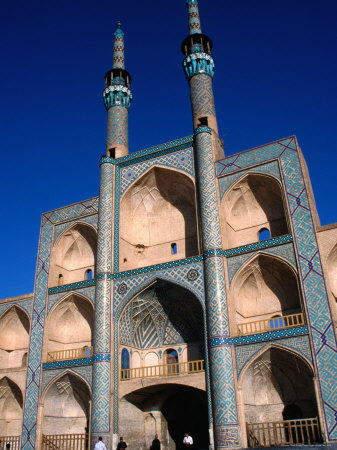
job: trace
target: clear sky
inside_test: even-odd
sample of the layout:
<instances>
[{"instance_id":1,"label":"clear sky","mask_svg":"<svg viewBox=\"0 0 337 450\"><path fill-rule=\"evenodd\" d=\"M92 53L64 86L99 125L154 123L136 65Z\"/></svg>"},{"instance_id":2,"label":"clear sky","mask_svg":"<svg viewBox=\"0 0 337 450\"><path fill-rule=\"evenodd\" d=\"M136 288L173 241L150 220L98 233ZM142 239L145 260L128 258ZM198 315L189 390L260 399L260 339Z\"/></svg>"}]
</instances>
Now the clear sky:
<instances>
[{"instance_id":1,"label":"clear sky","mask_svg":"<svg viewBox=\"0 0 337 450\"><path fill-rule=\"evenodd\" d=\"M99 195L99 159L105 150L106 113L102 99L105 73L111 68L113 36L117 21L121 20L126 42L126 68L132 76L133 101L129 115L130 151L136 151L193 133L188 86L181 65L183 57L179 46L188 33L185 1L128 0L123 2L112 0L0 0L1 69L0 73L1 105L0 132L2 148L1 180L2 204L0 243L1 248L2 278L0 298L33 292L34 279L41 213ZM202 29L213 41L213 56L215 60L214 93L220 133L223 137L227 155L296 134L307 161L322 224L337 222L336 150L337 60L337 0L199 0Z\"/></svg>"}]
</instances>

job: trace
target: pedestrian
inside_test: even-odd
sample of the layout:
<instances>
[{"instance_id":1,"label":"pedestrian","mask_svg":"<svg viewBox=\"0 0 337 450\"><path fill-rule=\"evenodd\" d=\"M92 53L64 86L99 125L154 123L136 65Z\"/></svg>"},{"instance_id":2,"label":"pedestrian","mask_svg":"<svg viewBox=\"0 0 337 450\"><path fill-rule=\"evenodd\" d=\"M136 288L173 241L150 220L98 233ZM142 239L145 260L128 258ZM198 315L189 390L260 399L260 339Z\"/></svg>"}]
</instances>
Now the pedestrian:
<instances>
[{"instance_id":1,"label":"pedestrian","mask_svg":"<svg viewBox=\"0 0 337 450\"><path fill-rule=\"evenodd\" d=\"M185 436L183 440L183 444L186 446L192 446L193 444L193 438L187 433L185 433Z\"/></svg>"},{"instance_id":2,"label":"pedestrian","mask_svg":"<svg viewBox=\"0 0 337 450\"><path fill-rule=\"evenodd\" d=\"M120 441L117 446L117 450L123 450L127 448L127 444L124 442L123 437L120 437Z\"/></svg>"},{"instance_id":3,"label":"pedestrian","mask_svg":"<svg viewBox=\"0 0 337 450\"><path fill-rule=\"evenodd\" d=\"M99 436L98 441L95 446L95 450L107 450L105 445L102 439L102 437L100 437Z\"/></svg>"},{"instance_id":4,"label":"pedestrian","mask_svg":"<svg viewBox=\"0 0 337 450\"><path fill-rule=\"evenodd\" d=\"M11 446L10 443L7 443L6 445L6 449L9 450Z\"/></svg>"},{"instance_id":5,"label":"pedestrian","mask_svg":"<svg viewBox=\"0 0 337 450\"><path fill-rule=\"evenodd\" d=\"M158 436L156 433L154 440L152 442L152 446L151 444L150 450L160 450L161 446L160 441L158 438Z\"/></svg>"}]
</instances>

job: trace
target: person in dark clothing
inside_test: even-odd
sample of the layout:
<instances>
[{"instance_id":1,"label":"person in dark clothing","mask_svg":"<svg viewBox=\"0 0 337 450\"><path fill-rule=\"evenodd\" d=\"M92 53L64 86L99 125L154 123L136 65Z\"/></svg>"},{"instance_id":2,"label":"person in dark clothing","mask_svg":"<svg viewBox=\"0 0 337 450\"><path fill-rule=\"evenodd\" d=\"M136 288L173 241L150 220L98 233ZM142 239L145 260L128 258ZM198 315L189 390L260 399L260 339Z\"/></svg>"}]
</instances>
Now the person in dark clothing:
<instances>
[{"instance_id":1,"label":"person in dark clothing","mask_svg":"<svg viewBox=\"0 0 337 450\"><path fill-rule=\"evenodd\" d=\"M123 450L127 448L127 444L124 442L123 437L120 437L120 441L117 446L117 450Z\"/></svg>"},{"instance_id":2,"label":"person in dark clothing","mask_svg":"<svg viewBox=\"0 0 337 450\"><path fill-rule=\"evenodd\" d=\"M152 442L152 446L151 444L150 450L160 450L161 446L160 442L158 438L158 436L156 433L154 440Z\"/></svg>"}]
</instances>

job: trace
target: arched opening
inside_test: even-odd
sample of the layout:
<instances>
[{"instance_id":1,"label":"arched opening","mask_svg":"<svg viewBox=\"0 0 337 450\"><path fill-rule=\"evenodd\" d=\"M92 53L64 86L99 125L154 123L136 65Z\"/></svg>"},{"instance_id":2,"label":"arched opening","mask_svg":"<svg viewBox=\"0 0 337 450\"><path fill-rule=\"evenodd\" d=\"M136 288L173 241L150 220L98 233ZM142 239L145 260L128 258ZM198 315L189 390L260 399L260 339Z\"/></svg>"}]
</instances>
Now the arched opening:
<instances>
[{"instance_id":1,"label":"arched opening","mask_svg":"<svg viewBox=\"0 0 337 450\"><path fill-rule=\"evenodd\" d=\"M275 347L271 347L250 363L243 376L242 383L245 418L248 425L250 444L251 446L255 438L255 444L273 445L277 444L315 442L320 441L320 436L317 419L313 427L312 421L303 419L316 419L318 412L312 370L304 360L292 352Z\"/></svg>"},{"instance_id":2,"label":"arched opening","mask_svg":"<svg viewBox=\"0 0 337 450\"><path fill-rule=\"evenodd\" d=\"M129 351L125 348L123 348L121 354L121 370L122 368L121 375L121 379L129 379L130 377L130 370L129 372L130 366L130 358Z\"/></svg>"},{"instance_id":3,"label":"arched opening","mask_svg":"<svg viewBox=\"0 0 337 450\"><path fill-rule=\"evenodd\" d=\"M262 228L259 232L258 240L260 241L267 240L271 238L270 231L268 229L264 228Z\"/></svg>"},{"instance_id":4,"label":"arched opening","mask_svg":"<svg viewBox=\"0 0 337 450\"><path fill-rule=\"evenodd\" d=\"M203 360L203 345L204 341L203 320L203 313L200 303L192 293L186 289L169 282L158 280L134 297L125 307L121 315L119 323L119 345L128 347L133 353L131 372L132 378L136 362L141 365L143 361L150 366L158 364L166 366L171 364L171 370L179 371L177 350L179 346L181 355L186 355L179 359L179 363L185 361L191 361L191 357Z\"/></svg>"},{"instance_id":5,"label":"arched opening","mask_svg":"<svg viewBox=\"0 0 337 450\"><path fill-rule=\"evenodd\" d=\"M327 264L329 283L332 295L335 300L336 303L337 301L337 243L330 252L328 257L327 260ZM337 309L337 304L335 306Z\"/></svg>"},{"instance_id":6,"label":"arched opening","mask_svg":"<svg viewBox=\"0 0 337 450\"><path fill-rule=\"evenodd\" d=\"M64 231L57 241L51 253L51 260L49 276L49 286L54 286L67 284L77 282L83 280L83 273L88 274L88 271L94 272L96 262L97 242L97 234L94 228L88 225L82 223L78 223Z\"/></svg>"},{"instance_id":7,"label":"arched opening","mask_svg":"<svg viewBox=\"0 0 337 450\"><path fill-rule=\"evenodd\" d=\"M87 269L85 272L85 280L89 280L93 278L93 273L91 269Z\"/></svg>"},{"instance_id":8,"label":"arched opening","mask_svg":"<svg viewBox=\"0 0 337 450\"><path fill-rule=\"evenodd\" d=\"M14 305L5 313L4 313L0 319L0 365L1 369L17 368L22 367L22 362L24 354L27 353L29 342L29 332L30 324L28 316L24 311Z\"/></svg>"},{"instance_id":9,"label":"arched opening","mask_svg":"<svg viewBox=\"0 0 337 450\"><path fill-rule=\"evenodd\" d=\"M282 196L281 188L278 182L273 177L257 174L247 174L230 189L224 197L221 206L221 218L222 230L224 237L226 236L229 248L245 245L256 241L260 231L265 229L270 231L270 237L280 236L288 233L288 228Z\"/></svg>"},{"instance_id":10,"label":"arched opening","mask_svg":"<svg viewBox=\"0 0 337 450\"><path fill-rule=\"evenodd\" d=\"M209 434L207 398L205 391L193 387L176 384L161 384L137 390L125 396L120 403L120 433L132 448L149 448L156 433L163 448L172 449L182 449L184 435L187 431L194 439L194 448L205 449L209 448ZM129 425L129 416L133 416L133 425L132 430Z\"/></svg>"},{"instance_id":11,"label":"arched opening","mask_svg":"<svg viewBox=\"0 0 337 450\"><path fill-rule=\"evenodd\" d=\"M92 346L92 342L94 315L93 307L90 301L83 297L75 294L71 294L56 305L49 315L47 321L45 329L46 343L46 353L48 353L48 361L67 359L75 359L77 358L91 356L91 350L87 348Z\"/></svg>"},{"instance_id":12,"label":"arched opening","mask_svg":"<svg viewBox=\"0 0 337 450\"><path fill-rule=\"evenodd\" d=\"M128 189L122 198L120 210L120 270L127 270L182 258L198 255L198 246L195 195L195 187L191 179L187 176L176 171L155 167L145 174Z\"/></svg>"},{"instance_id":13,"label":"arched opening","mask_svg":"<svg viewBox=\"0 0 337 450\"><path fill-rule=\"evenodd\" d=\"M43 418L42 433L46 435L67 434L83 434L88 432L89 418L89 403L91 396L89 389L85 382L79 377L71 373L66 373L52 384L48 389L45 395Z\"/></svg>"},{"instance_id":14,"label":"arched opening","mask_svg":"<svg viewBox=\"0 0 337 450\"><path fill-rule=\"evenodd\" d=\"M272 256L264 254L260 254L240 270L233 283L232 290L232 294L235 304L236 321L238 334L247 334L258 332L268 331L273 328L281 328L282 326L294 326L303 324L303 316L301 310L301 302L298 287L297 278L293 270L284 262Z\"/></svg>"},{"instance_id":15,"label":"arched opening","mask_svg":"<svg viewBox=\"0 0 337 450\"><path fill-rule=\"evenodd\" d=\"M21 435L22 421L22 417L23 397L20 389L10 378L5 377L0 380L0 436L17 436Z\"/></svg>"}]
</instances>

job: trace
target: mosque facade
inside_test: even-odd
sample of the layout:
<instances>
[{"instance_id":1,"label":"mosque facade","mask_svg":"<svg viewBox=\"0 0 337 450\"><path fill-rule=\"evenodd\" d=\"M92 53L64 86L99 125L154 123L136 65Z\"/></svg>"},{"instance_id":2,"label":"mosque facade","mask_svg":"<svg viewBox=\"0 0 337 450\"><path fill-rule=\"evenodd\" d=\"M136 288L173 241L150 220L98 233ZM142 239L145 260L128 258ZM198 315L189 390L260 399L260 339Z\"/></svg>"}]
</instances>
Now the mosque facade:
<instances>
[{"instance_id":1,"label":"mosque facade","mask_svg":"<svg viewBox=\"0 0 337 450\"><path fill-rule=\"evenodd\" d=\"M131 154L128 149L128 112L132 102L131 77L124 65L124 34L119 24L115 33L113 67L106 75L103 99L107 114L106 154L100 159L100 196L42 214L34 294L0 300L0 447L9 441L14 449L91 449L100 435L108 449L115 448L121 435L131 449L149 449L156 433L164 450L180 449L185 432L193 436L195 449L218 449L337 443L337 358L336 337L337 311L337 224L320 226L307 167L295 135L226 157L219 137L212 87L214 68L211 39L201 31L197 0L187 0L189 35L182 43L183 65L190 91L194 134Z\"/></svg>"}]
</instances>

